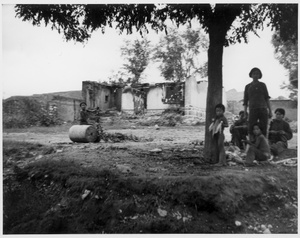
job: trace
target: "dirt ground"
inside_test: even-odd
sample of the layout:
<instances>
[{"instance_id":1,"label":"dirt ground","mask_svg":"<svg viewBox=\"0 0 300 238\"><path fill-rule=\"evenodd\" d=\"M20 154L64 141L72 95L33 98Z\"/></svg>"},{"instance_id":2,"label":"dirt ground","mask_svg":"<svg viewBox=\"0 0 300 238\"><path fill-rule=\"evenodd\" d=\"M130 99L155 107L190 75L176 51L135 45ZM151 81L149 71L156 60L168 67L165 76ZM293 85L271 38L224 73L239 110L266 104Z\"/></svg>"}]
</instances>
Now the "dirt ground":
<instances>
[{"instance_id":1,"label":"dirt ground","mask_svg":"<svg viewBox=\"0 0 300 238\"><path fill-rule=\"evenodd\" d=\"M13 130L5 130L3 134L4 234L61 233L176 233L246 233L250 234L265 233L298 233L297 166L285 166L281 164L260 164L253 167L245 167L241 164L231 163L224 167L217 167L206 162L203 157L204 126L182 126L169 127L139 126L133 120L126 123L107 123L103 125L106 132L127 135L137 139L117 142L75 143L69 139L68 130L71 124L53 128L36 128ZM289 143L289 149L280 156L279 160L297 157L297 133ZM228 128L225 132L226 140L230 140ZM19 217L20 213L28 215ZM36 201L44 201L43 205Z\"/></svg>"}]
</instances>

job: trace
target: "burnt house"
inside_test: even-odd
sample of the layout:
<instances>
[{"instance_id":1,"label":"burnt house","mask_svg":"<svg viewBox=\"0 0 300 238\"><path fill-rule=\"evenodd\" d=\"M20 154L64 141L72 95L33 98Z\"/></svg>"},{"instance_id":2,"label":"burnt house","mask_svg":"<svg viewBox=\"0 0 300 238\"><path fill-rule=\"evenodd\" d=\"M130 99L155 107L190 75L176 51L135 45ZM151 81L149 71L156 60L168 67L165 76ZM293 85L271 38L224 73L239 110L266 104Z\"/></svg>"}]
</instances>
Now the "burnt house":
<instances>
[{"instance_id":1,"label":"burnt house","mask_svg":"<svg viewBox=\"0 0 300 238\"><path fill-rule=\"evenodd\" d=\"M123 89L122 98L122 110L128 112L134 112L135 114L144 113L157 112L161 112L168 108L177 107L184 107L184 82L177 83L171 82L163 82L165 83L147 84L139 84L128 86Z\"/></svg>"},{"instance_id":2,"label":"burnt house","mask_svg":"<svg viewBox=\"0 0 300 238\"><path fill-rule=\"evenodd\" d=\"M88 108L95 108L99 107L99 109L105 111L113 108L119 111L121 111L121 105L122 93L123 85L116 84L112 84L108 85L109 84L95 82L91 81L83 81L82 86L82 97L83 99L86 103Z\"/></svg>"}]
</instances>

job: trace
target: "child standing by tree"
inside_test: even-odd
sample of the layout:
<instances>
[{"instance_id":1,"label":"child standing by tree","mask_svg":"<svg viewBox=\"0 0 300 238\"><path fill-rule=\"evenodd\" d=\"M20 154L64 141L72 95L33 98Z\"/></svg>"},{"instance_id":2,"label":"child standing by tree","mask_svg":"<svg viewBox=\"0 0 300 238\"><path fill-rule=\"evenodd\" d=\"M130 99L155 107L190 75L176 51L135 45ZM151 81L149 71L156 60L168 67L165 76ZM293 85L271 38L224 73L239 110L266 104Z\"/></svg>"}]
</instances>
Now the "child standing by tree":
<instances>
[{"instance_id":1,"label":"child standing by tree","mask_svg":"<svg viewBox=\"0 0 300 238\"><path fill-rule=\"evenodd\" d=\"M253 133L252 129L254 124L259 123L261 126L262 133L265 137L267 133L268 117L272 119L272 113L269 100L269 96L268 91L266 85L262 82L258 82L262 77L262 71L258 68L254 68L250 71L249 75L253 80L252 82L246 85L244 92L244 107L245 117L247 117L247 109L249 106L248 128L248 132L250 136L250 140L254 139L253 138Z\"/></svg>"},{"instance_id":2,"label":"child standing by tree","mask_svg":"<svg viewBox=\"0 0 300 238\"><path fill-rule=\"evenodd\" d=\"M217 166L222 166L226 165L226 161L224 145L224 138L225 140L224 132L224 128L229 126L227 120L224 115L225 110L225 106L222 104L217 104L215 107L215 118L214 118L212 123L209 128L210 129L208 130L212 132L213 140L213 147L216 159L217 162L218 160Z\"/></svg>"},{"instance_id":3,"label":"child standing by tree","mask_svg":"<svg viewBox=\"0 0 300 238\"><path fill-rule=\"evenodd\" d=\"M250 146L247 152L245 165L248 166L252 166L254 160L261 161L267 161L270 157L270 148L268 142L266 138L262 133L262 128L261 124L257 123L253 125L254 142L253 143L249 140L244 140L244 142L250 145Z\"/></svg>"}]
</instances>

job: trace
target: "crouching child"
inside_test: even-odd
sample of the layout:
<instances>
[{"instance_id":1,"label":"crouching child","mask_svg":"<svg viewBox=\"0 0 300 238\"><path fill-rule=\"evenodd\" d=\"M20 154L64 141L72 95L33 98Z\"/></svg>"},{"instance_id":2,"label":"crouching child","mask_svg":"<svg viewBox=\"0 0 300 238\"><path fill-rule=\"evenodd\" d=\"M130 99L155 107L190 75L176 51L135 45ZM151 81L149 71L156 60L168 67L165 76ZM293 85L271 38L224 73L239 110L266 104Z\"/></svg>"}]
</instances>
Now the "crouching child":
<instances>
[{"instance_id":1,"label":"crouching child","mask_svg":"<svg viewBox=\"0 0 300 238\"><path fill-rule=\"evenodd\" d=\"M267 138L262 134L262 129L260 124L257 123L253 125L253 127L254 141L252 142L248 140L244 140L244 142L250 145L246 155L246 161L245 165L248 166L252 166L254 165L253 161L255 160L260 161L266 161L270 159L270 149Z\"/></svg>"},{"instance_id":2,"label":"crouching child","mask_svg":"<svg viewBox=\"0 0 300 238\"><path fill-rule=\"evenodd\" d=\"M215 158L217 162L218 160L217 166L225 166L226 164L226 158L224 146L224 138L225 140L224 132L224 128L229 126L227 120L224 115L225 110L225 106L222 104L217 104L215 107L215 116L209 128L209 131L211 131L213 139L213 149L215 154Z\"/></svg>"},{"instance_id":3,"label":"crouching child","mask_svg":"<svg viewBox=\"0 0 300 238\"><path fill-rule=\"evenodd\" d=\"M276 157L281 153L288 148L288 140L292 139L293 135L292 131L290 127L289 123L284 120L285 112L286 111L282 108L277 108L275 111L275 119L272 120L270 124L269 133L269 139L271 154L272 154Z\"/></svg>"}]
</instances>

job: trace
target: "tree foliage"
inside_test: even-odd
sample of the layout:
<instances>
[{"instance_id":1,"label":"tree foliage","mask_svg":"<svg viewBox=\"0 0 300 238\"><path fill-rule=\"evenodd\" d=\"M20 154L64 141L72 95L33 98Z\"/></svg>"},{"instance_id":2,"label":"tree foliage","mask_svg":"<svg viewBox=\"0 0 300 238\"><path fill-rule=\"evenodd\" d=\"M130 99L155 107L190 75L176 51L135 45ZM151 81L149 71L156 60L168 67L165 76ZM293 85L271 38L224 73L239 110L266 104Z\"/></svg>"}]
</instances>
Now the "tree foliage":
<instances>
[{"instance_id":1,"label":"tree foliage","mask_svg":"<svg viewBox=\"0 0 300 238\"><path fill-rule=\"evenodd\" d=\"M24 21L30 21L34 25L40 26L42 23L63 34L66 40L74 40L79 42L83 42L89 39L93 31L100 29L104 33L106 27L116 28L120 33L125 31L129 35L135 30L141 34L148 33L150 28L156 31L163 30L167 31L167 27L165 21L169 19L178 26L189 23L194 19L198 21L208 34L218 21L228 25L228 29L223 29L219 26L219 30L226 32L225 39L219 39L224 46L245 40L247 43L247 33L251 31L255 32L259 29L263 29L265 23L270 26L275 30L280 30L280 36L284 41L289 40L296 41L298 32L298 4L217 4L214 6L210 4L166 4L162 5L152 4L90 4L57 5L37 4L31 5L19 4L15 6L16 16L20 18ZM236 24L231 24L235 21Z\"/></svg>"},{"instance_id":2,"label":"tree foliage","mask_svg":"<svg viewBox=\"0 0 300 238\"><path fill-rule=\"evenodd\" d=\"M145 38L141 40L137 39L132 42L128 40L125 40L124 44L121 48L121 54L123 58L124 58L126 62L123 66L125 71L131 76L127 82L128 83L137 84L135 83L140 83L141 75L148 65L150 60L150 54L151 50L150 41Z\"/></svg>"},{"instance_id":3,"label":"tree foliage","mask_svg":"<svg viewBox=\"0 0 300 238\"><path fill-rule=\"evenodd\" d=\"M275 49L274 53L276 58L284 67L289 73L289 84L284 83L282 87L287 89L291 92L289 97L293 100L297 100L298 88L298 42L296 41L290 40L284 41L280 36L280 34L281 33L277 32L273 34L272 39L272 43Z\"/></svg>"},{"instance_id":4,"label":"tree foliage","mask_svg":"<svg viewBox=\"0 0 300 238\"><path fill-rule=\"evenodd\" d=\"M199 58L200 52L207 51L208 45L208 41L206 37L202 34L201 34L199 29L194 30L189 27L187 27L184 32L179 32L176 28L171 28L168 32L168 34L161 38L158 44L155 48L154 59L161 62L160 68L162 76L167 80L178 82L182 81L196 73L200 73L202 77L207 76L207 62L201 65Z\"/></svg>"}]
</instances>

